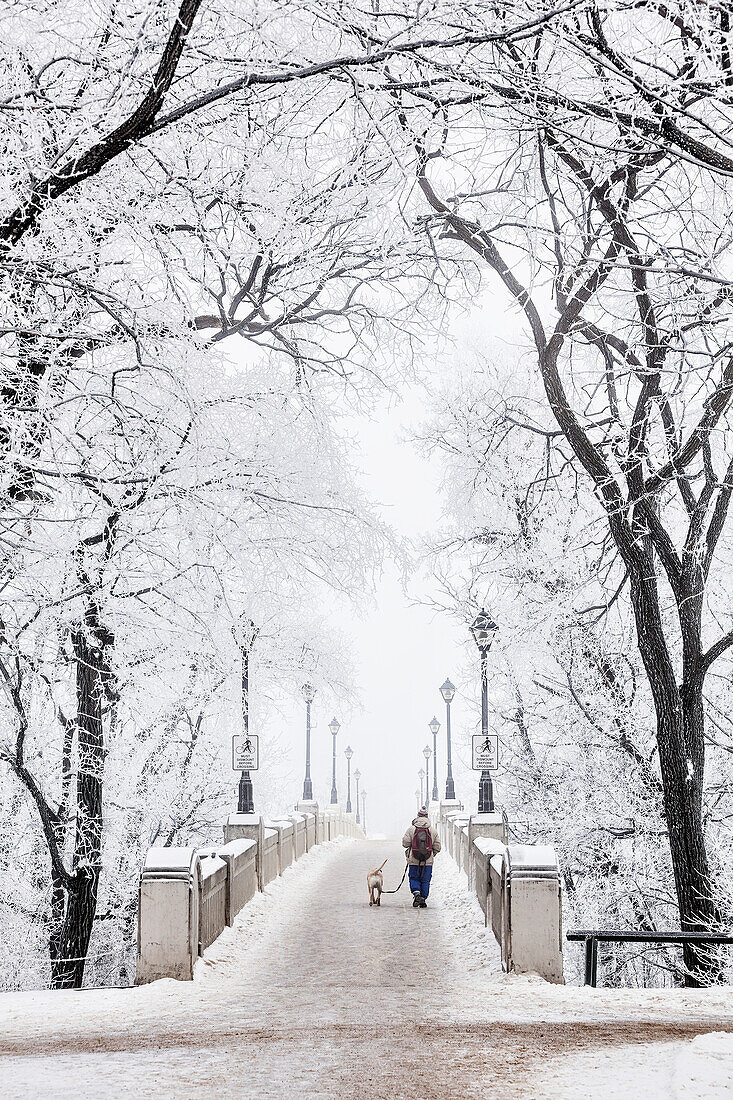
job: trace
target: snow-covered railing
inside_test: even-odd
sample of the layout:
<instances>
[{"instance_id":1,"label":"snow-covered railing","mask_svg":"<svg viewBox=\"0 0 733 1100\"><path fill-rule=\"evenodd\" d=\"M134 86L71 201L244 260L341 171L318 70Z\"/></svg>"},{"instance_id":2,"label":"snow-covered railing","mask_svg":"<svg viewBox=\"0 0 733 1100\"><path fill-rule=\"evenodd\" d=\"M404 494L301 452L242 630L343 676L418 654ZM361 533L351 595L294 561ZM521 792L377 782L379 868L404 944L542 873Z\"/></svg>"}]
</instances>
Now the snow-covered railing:
<instances>
[{"instance_id":1,"label":"snow-covered railing","mask_svg":"<svg viewBox=\"0 0 733 1100\"><path fill-rule=\"evenodd\" d=\"M268 821L266 825L277 831L278 835L279 869L281 875L286 868L291 866L295 859L295 849L294 822L286 819L282 820L278 819L273 821Z\"/></svg>"},{"instance_id":2,"label":"snow-covered railing","mask_svg":"<svg viewBox=\"0 0 733 1100\"><path fill-rule=\"evenodd\" d=\"M228 869L227 876L226 909L225 919L228 926L233 924L234 919L247 902L251 900L257 891L257 871L256 864L257 848L256 843L250 840L233 840L217 850L218 856L226 862Z\"/></svg>"},{"instance_id":3,"label":"snow-covered railing","mask_svg":"<svg viewBox=\"0 0 733 1100\"><path fill-rule=\"evenodd\" d=\"M357 837L363 838L365 834L360 825L356 825L354 813L345 814L340 811L333 811L330 807L319 814L319 827L321 831L321 840L332 840L338 836Z\"/></svg>"},{"instance_id":4,"label":"snow-covered railing","mask_svg":"<svg viewBox=\"0 0 733 1100\"><path fill-rule=\"evenodd\" d=\"M222 933L226 924L226 904L228 869L226 862L215 854L201 856L200 862L199 927L198 949L199 953L211 945Z\"/></svg>"},{"instance_id":5,"label":"snow-covered railing","mask_svg":"<svg viewBox=\"0 0 733 1100\"><path fill-rule=\"evenodd\" d=\"M298 860L307 850L306 825L306 819L304 815L300 814L292 814L291 818L293 822L294 830L294 848L295 846L294 858Z\"/></svg>"},{"instance_id":6,"label":"snow-covered railing","mask_svg":"<svg viewBox=\"0 0 733 1100\"><path fill-rule=\"evenodd\" d=\"M355 822L353 814L343 814L338 806L321 812L316 803L300 803L298 812L269 822L255 815L231 814L224 828L224 844L215 849L153 848L148 851L140 879L138 917L138 951L136 984L143 984L165 977L191 981L197 957L213 943L249 900L318 842L342 836L364 837L363 831Z\"/></svg>"},{"instance_id":7,"label":"snow-covered railing","mask_svg":"<svg viewBox=\"0 0 733 1100\"><path fill-rule=\"evenodd\" d=\"M551 982L563 983L560 873L554 849L550 846L509 844L506 817L502 812L467 815L457 803L441 804L440 810L433 814L433 824L440 829L441 842L467 876L469 885L474 888L485 917L485 924L491 927L500 948L503 969L523 973L536 973Z\"/></svg>"},{"instance_id":8,"label":"snow-covered railing","mask_svg":"<svg viewBox=\"0 0 733 1100\"><path fill-rule=\"evenodd\" d=\"M262 842L257 847L258 883L259 889L262 890L280 874L279 843L280 839L278 831L270 827L262 827ZM228 834L236 836L236 831Z\"/></svg>"}]
</instances>

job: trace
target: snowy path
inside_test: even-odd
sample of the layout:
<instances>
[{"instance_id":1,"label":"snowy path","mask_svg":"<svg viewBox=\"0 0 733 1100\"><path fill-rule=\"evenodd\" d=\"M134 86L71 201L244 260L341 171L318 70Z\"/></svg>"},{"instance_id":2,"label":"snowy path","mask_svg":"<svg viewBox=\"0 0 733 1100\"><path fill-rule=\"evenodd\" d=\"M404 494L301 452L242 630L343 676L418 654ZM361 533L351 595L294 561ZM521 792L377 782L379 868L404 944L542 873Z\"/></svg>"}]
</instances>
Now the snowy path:
<instances>
[{"instance_id":1,"label":"snowy path","mask_svg":"<svg viewBox=\"0 0 733 1100\"><path fill-rule=\"evenodd\" d=\"M193 983L158 982L143 989L0 995L0 1094L4 1097L159 1097L420 1098L606 1100L643 1093L645 1100L733 1096L733 1046L727 1036L694 1037L733 1029L733 1003L726 992L598 991L552 987L535 978L506 977L499 972L494 941L484 933L480 913L448 855L439 859L430 909L414 912L406 886L372 910L366 902L365 872L388 855L386 886L396 886L403 867L402 851L392 842L349 842L329 844L309 854L246 908L238 924L210 949Z\"/></svg>"}]
</instances>

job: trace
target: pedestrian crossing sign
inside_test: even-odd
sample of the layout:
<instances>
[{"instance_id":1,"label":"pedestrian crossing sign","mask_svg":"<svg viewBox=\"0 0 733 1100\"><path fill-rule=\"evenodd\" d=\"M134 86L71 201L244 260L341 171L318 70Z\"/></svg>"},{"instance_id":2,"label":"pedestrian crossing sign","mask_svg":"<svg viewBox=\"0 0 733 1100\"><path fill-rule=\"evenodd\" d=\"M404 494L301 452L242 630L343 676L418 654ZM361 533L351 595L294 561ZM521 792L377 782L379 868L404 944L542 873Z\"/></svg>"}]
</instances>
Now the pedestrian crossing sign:
<instances>
[{"instance_id":1,"label":"pedestrian crossing sign","mask_svg":"<svg viewBox=\"0 0 733 1100\"><path fill-rule=\"evenodd\" d=\"M479 734L472 737L472 770L489 771L498 771L498 734Z\"/></svg>"},{"instance_id":2,"label":"pedestrian crossing sign","mask_svg":"<svg viewBox=\"0 0 733 1100\"><path fill-rule=\"evenodd\" d=\"M232 736L232 768L236 771L251 771L259 769L259 737L255 735L247 735L241 734Z\"/></svg>"}]
</instances>

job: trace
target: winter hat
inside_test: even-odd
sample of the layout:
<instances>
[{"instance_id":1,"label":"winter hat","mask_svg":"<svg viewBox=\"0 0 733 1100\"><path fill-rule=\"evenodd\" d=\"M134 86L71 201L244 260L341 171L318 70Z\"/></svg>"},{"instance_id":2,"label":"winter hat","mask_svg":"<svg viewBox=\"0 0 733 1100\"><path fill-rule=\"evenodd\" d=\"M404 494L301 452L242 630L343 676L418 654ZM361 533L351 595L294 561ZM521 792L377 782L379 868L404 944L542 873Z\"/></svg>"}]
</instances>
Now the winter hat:
<instances>
[{"instance_id":1,"label":"winter hat","mask_svg":"<svg viewBox=\"0 0 733 1100\"><path fill-rule=\"evenodd\" d=\"M419 814L421 816L428 816L428 812L426 806L424 805L420 807Z\"/></svg>"}]
</instances>

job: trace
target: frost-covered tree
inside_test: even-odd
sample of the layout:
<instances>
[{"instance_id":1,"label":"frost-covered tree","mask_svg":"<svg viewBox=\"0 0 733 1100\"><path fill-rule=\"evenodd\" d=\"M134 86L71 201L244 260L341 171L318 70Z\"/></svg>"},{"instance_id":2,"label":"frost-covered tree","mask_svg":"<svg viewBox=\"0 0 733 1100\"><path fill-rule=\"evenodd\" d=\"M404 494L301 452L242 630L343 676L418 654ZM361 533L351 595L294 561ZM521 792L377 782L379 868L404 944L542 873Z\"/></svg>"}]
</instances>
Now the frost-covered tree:
<instances>
[{"instance_id":1,"label":"frost-covered tree","mask_svg":"<svg viewBox=\"0 0 733 1100\"><path fill-rule=\"evenodd\" d=\"M492 649L490 698L501 743L500 798L519 840L553 839L565 875L567 918L580 926L663 928L675 924L677 907L666 832L662 786L654 727L654 704L635 641L633 613L622 584L615 583L613 543L598 525L595 498L571 461L572 455L544 405L539 380L517 369L516 359L497 343L454 367L449 389L439 394L437 415L423 437L426 445L441 452L446 464L445 492L450 519L447 535L434 549L436 574L443 596L440 606L468 622L485 600L500 625L499 640ZM729 879L733 853L725 824L731 807L730 734L720 716L730 708L727 677L710 681L705 697L713 725L707 737L708 775L703 795L703 824L721 889ZM659 971L659 955L644 964L619 953L617 980L643 982ZM679 976L676 951L661 960L661 968ZM664 609L666 627L674 629L672 604Z\"/></svg>"},{"instance_id":2,"label":"frost-covered tree","mask_svg":"<svg viewBox=\"0 0 733 1100\"><path fill-rule=\"evenodd\" d=\"M224 737L212 735L221 724L237 652L231 631L243 611L259 617L270 676L287 671L306 644L317 648L320 639L296 608L327 586L354 595L366 590L380 558L383 534L359 499L326 424L290 385L276 393L270 368L268 393L260 392L263 368L233 371L231 364L193 347L185 361L119 376L119 360L74 370L74 392L67 391L48 430L41 456L49 455L49 466L36 467L33 512L14 524L19 536L4 583L2 677L5 689L3 759L39 815L51 882L48 927L54 984L80 983L95 916L104 850L124 852L123 836L130 841L126 859L132 866L149 843L191 836L194 826L225 801ZM119 823L121 804L131 819L121 834L106 828L105 804ZM121 881L128 893L126 913L129 925L133 888L129 866Z\"/></svg>"},{"instance_id":3,"label":"frost-covered tree","mask_svg":"<svg viewBox=\"0 0 733 1100\"><path fill-rule=\"evenodd\" d=\"M325 585L355 596L367 589L382 540L343 467L347 449L335 434L336 411L385 358L387 330L400 328L403 314L371 288L377 277L404 283L406 272L383 196L370 197L369 186L384 164L349 127L357 101L322 82L317 106L307 91L284 103L278 85L301 86L282 47L304 16L236 15L226 5L121 3L100 10L62 1L44 8L20 2L3 14L3 106L12 124L4 131L2 244L4 317L0 395L0 504L4 530L0 574L4 598L0 644L5 698L3 758L24 796L24 821L36 830L34 878L45 895L37 903L48 932L54 984L80 984L97 908L107 820L119 804L141 824L136 841L184 836L211 797L196 756L214 751L205 733L231 659L226 642L239 615L257 615L273 669L293 666L303 645L319 646L318 630L291 608L320 602L305 595ZM149 803L168 789L163 772L176 789L188 778L192 804L183 815ZM278 58L255 99L242 69ZM157 709L145 696L156 682ZM118 803L119 784L133 777Z\"/></svg>"},{"instance_id":4,"label":"frost-covered tree","mask_svg":"<svg viewBox=\"0 0 733 1100\"><path fill-rule=\"evenodd\" d=\"M590 485L610 548L607 599L629 600L634 614L636 642L654 703L665 814L681 922L685 928L710 928L719 921L719 889L704 834L706 691L733 639L727 601L716 598L727 564L726 524L733 481L730 444L731 360L728 347L730 223L727 153L730 113L727 100L729 31L724 6L675 5L673 9L611 4L605 11L583 4L510 41L457 51L417 96L404 83L395 109L413 148L412 166L427 207L426 228L439 248L452 241L456 253L483 265L521 316L522 339L530 338L544 395L573 467ZM691 983L716 970L699 951L685 948ZM461 25L467 34L480 21L472 11ZM526 9L513 7L504 16L509 23Z\"/></svg>"}]
</instances>

